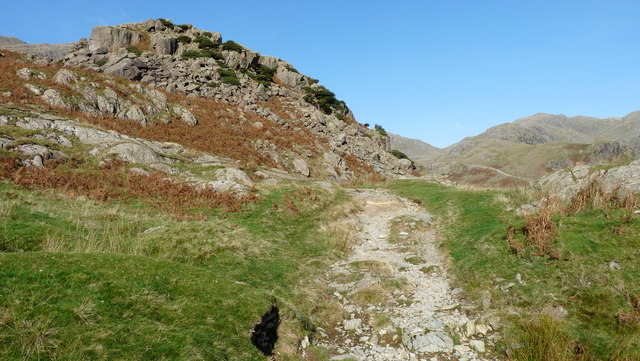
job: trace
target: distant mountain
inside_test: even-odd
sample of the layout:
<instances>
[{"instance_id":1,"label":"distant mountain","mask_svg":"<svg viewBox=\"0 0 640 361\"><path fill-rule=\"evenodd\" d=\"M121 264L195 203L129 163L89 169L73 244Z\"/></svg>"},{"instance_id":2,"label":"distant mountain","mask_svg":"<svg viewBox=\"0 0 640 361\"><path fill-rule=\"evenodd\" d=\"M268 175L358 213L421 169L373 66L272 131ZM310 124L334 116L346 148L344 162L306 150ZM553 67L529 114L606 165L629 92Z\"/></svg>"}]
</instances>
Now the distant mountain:
<instances>
[{"instance_id":1,"label":"distant mountain","mask_svg":"<svg viewBox=\"0 0 640 361\"><path fill-rule=\"evenodd\" d=\"M425 143L421 147L409 145L402 137L391 141L392 146L404 152L418 163L428 167L431 171L449 175L462 182L470 178L464 174L469 172L469 168L464 166L450 166L456 164L476 167L473 172L477 173L477 166L495 169L494 173L504 177L505 173L513 176L534 179L557 170L577 165L610 163L621 159L634 158L640 151L640 111L631 113L623 117L615 117L602 119L583 116L571 117L541 113L492 127L477 136L469 137L444 149L434 149ZM478 181L476 176L474 183L495 184L495 177L485 177L483 182Z\"/></svg>"},{"instance_id":2,"label":"distant mountain","mask_svg":"<svg viewBox=\"0 0 640 361\"><path fill-rule=\"evenodd\" d=\"M25 44L27 43L17 38L13 37L0 36L0 46L11 45Z\"/></svg>"},{"instance_id":3,"label":"distant mountain","mask_svg":"<svg viewBox=\"0 0 640 361\"><path fill-rule=\"evenodd\" d=\"M390 140L390 145L392 149L396 149L401 151L411 158L413 160L419 162L430 160L438 157L444 155L443 150L420 140L408 138L396 134L388 133Z\"/></svg>"}]
</instances>

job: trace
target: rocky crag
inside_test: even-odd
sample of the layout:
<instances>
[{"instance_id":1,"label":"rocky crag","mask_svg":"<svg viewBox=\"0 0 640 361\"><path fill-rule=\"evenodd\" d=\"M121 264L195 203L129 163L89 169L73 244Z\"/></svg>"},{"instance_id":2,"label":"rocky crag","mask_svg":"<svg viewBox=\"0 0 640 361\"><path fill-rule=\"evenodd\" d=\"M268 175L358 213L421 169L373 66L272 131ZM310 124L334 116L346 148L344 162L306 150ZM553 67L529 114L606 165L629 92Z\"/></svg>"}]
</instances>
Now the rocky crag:
<instances>
[{"instance_id":1,"label":"rocky crag","mask_svg":"<svg viewBox=\"0 0 640 361\"><path fill-rule=\"evenodd\" d=\"M0 47L29 54L26 59L8 52L4 60L11 77L1 85L3 103L23 116L31 117L21 104L38 103L37 113L93 124L138 141L134 148L145 147L147 156L137 157L138 151L122 145L123 141L99 143L92 154L115 155L134 163L175 174L180 172L175 159L170 159L155 146L150 147L141 140L178 143L186 149L197 151L241 168L250 167L262 177L307 177L343 182L366 176L400 177L409 175L414 171L410 161L396 158L389 153L388 138L356 122L349 108L316 80L300 73L290 64L278 58L262 55L232 41L223 42L220 33L203 31L188 25L174 25L169 20L159 19L138 23L94 28L88 41L83 39L64 50L64 55L46 56L19 48L29 46L7 37ZM17 124L21 119L9 117L4 124ZM12 139L5 137L7 148Z\"/></svg>"}]
</instances>

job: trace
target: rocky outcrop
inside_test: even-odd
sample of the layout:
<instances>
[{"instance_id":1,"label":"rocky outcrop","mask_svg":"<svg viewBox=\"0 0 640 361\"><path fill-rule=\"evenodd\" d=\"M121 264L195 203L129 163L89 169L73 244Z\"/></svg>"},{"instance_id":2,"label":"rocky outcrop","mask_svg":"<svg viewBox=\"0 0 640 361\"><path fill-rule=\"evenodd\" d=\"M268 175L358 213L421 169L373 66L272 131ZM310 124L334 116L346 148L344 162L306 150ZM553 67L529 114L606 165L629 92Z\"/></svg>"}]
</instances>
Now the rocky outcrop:
<instances>
[{"instance_id":1,"label":"rocky outcrop","mask_svg":"<svg viewBox=\"0 0 640 361\"><path fill-rule=\"evenodd\" d=\"M595 182L607 192L616 191L625 193L640 194L640 161L634 161L627 165L615 167L607 169L589 166L580 166L550 174L541 178L536 184L539 188L553 196L566 200L572 198L581 189L587 187L590 183Z\"/></svg>"},{"instance_id":2,"label":"rocky outcrop","mask_svg":"<svg viewBox=\"0 0 640 361\"><path fill-rule=\"evenodd\" d=\"M266 121L253 122L251 126L261 131L266 123L273 122L283 130L305 128L315 140L314 148L296 146L294 151L284 151L268 141L270 130L264 130L266 139L252 142L265 156L272 159L282 168L306 177L317 177L340 181L350 180L358 173L373 171L392 177L409 175L413 170L412 162L398 159L388 153L388 138L357 123L348 107L325 88L318 85L318 81L298 72L292 65L275 57L262 55L231 41L223 42L220 33L202 31L189 25L173 26L166 20L149 20L141 23L96 27L82 47L65 56L63 61L68 65L131 80L140 80L149 86L132 85L134 92L131 97L124 98L110 87L99 87L80 80L69 70L59 71L53 80L78 91L79 95L68 95L62 92L48 91L34 83L31 92L38 93L50 106L79 110L94 116L107 116L136 121L141 124L170 122L173 118L198 127L199 121L186 106L168 103L165 96L152 95L153 88L209 99L238 108L229 114L240 117L239 113L246 112L254 114ZM237 123L242 124L244 120L239 118Z\"/></svg>"},{"instance_id":3,"label":"rocky outcrop","mask_svg":"<svg viewBox=\"0 0 640 361\"><path fill-rule=\"evenodd\" d=\"M122 27L98 26L92 30L88 45L89 51L94 51L101 48L105 48L111 50L122 48L138 42L142 39L142 35L139 33Z\"/></svg>"}]
</instances>

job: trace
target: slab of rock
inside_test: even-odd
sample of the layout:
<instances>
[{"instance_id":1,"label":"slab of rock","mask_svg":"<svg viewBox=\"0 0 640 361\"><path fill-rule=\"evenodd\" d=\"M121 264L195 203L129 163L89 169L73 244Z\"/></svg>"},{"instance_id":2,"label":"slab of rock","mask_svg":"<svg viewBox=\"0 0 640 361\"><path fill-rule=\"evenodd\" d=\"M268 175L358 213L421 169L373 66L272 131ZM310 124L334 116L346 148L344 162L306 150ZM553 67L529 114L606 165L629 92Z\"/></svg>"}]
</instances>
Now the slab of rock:
<instances>
[{"instance_id":1,"label":"slab of rock","mask_svg":"<svg viewBox=\"0 0 640 361\"><path fill-rule=\"evenodd\" d=\"M89 39L89 50L92 51L102 47L109 49L118 49L139 42L141 39L141 34L120 27L98 26L93 28Z\"/></svg>"},{"instance_id":2,"label":"slab of rock","mask_svg":"<svg viewBox=\"0 0 640 361\"><path fill-rule=\"evenodd\" d=\"M129 59L124 59L108 67L104 71L104 73L110 75L134 80L139 78L141 74L140 70L135 64L133 60Z\"/></svg>"},{"instance_id":3,"label":"slab of rock","mask_svg":"<svg viewBox=\"0 0 640 361\"><path fill-rule=\"evenodd\" d=\"M453 352L454 342L448 334L444 332L428 332L430 333L412 336L407 339L409 340L404 340L405 346L412 350L419 352L431 352L429 353L442 352L449 353Z\"/></svg>"},{"instance_id":4,"label":"slab of rock","mask_svg":"<svg viewBox=\"0 0 640 361\"><path fill-rule=\"evenodd\" d=\"M298 158L293 161L293 164L296 171L302 175L306 177L310 177L310 171L308 166L306 162L302 159Z\"/></svg>"}]
</instances>

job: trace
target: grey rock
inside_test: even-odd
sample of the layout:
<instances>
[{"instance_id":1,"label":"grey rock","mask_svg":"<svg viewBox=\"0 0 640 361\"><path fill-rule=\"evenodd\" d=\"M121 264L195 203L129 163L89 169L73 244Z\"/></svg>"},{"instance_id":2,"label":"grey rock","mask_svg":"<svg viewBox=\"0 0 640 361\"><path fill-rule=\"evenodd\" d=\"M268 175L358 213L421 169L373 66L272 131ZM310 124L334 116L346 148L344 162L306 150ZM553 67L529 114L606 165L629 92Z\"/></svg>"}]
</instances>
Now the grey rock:
<instances>
[{"instance_id":1,"label":"grey rock","mask_svg":"<svg viewBox=\"0 0 640 361\"><path fill-rule=\"evenodd\" d=\"M23 144L16 147L16 151L20 153L28 156L32 156L39 155L46 159L49 159L53 157L52 151L48 147L40 145L32 144Z\"/></svg>"},{"instance_id":2,"label":"grey rock","mask_svg":"<svg viewBox=\"0 0 640 361\"><path fill-rule=\"evenodd\" d=\"M55 89L51 88L44 91L43 95L41 97L46 103L52 106L62 108L67 108L68 106L63 99L59 91Z\"/></svg>"},{"instance_id":3,"label":"grey rock","mask_svg":"<svg viewBox=\"0 0 640 361\"><path fill-rule=\"evenodd\" d=\"M104 71L104 73L109 75L116 76L128 79L136 79L140 77L141 72L139 68L135 66L135 63L130 59L124 59L108 67Z\"/></svg>"},{"instance_id":4,"label":"grey rock","mask_svg":"<svg viewBox=\"0 0 640 361\"><path fill-rule=\"evenodd\" d=\"M449 353L453 352L454 342L448 334L444 332L428 332L430 333L412 336L404 338L405 346L412 350L419 352L442 352Z\"/></svg>"},{"instance_id":5,"label":"grey rock","mask_svg":"<svg viewBox=\"0 0 640 361\"><path fill-rule=\"evenodd\" d=\"M28 89L28 90L34 94L39 96L43 94L43 90L39 87L32 84L27 83L23 85Z\"/></svg>"},{"instance_id":6,"label":"grey rock","mask_svg":"<svg viewBox=\"0 0 640 361\"><path fill-rule=\"evenodd\" d=\"M56 82L63 85L68 85L69 83L73 83L77 82L77 78L76 74L72 71L68 69L60 69L55 75L53 79Z\"/></svg>"},{"instance_id":7,"label":"grey rock","mask_svg":"<svg viewBox=\"0 0 640 361\"><path fill-rule=\"evenodd\" d=\"M477 340L472 340L469 342L469 346L473 349L479 353L483 353L486 351L485 344L483 341Z\"/></svg>"},{"instance_id":8,"label":"grey rock","mask_svg":"<svg viewBox=\"0 0 640 361\"><path fill-rule=\"evenodd\" d=\"M106 155L114 155L127 162L132 163L137 163L150 165L165 162L164 158L151 149L142 145L134 143L121 143L110 147L105 150Z\"/></svg>"},{"instance_id":9,"label":"grey rock","mask_svg":"<svg viewBox=\"0 0 640 361\"><path fill-rule=\"evenodd\" d=\"M181 106L174 105L173 110L175 114L179 116L182 121L191 126L194 126L198 124L198 119L189 111L183 107Z\"/></svg>"},{"instance_id":10,"label":"grey rock","mask_svg":"<svg viewBox=\"0 0 640 361\"><path fill-rule=\"evenodd\" d=\"M278 66L275 77L280 83L285 85L291 88L299 88L304 85L306 85L305 77L302 74L288 70L285 66Z\"/></svg>"},{"instance_id":11,"label":"grey rock","mask_svg":"<svg viewBox=\"0 0 640 361\"><path fill-rule=\"evenodd\" d=\"M253 187L255 184L251 179L246 173L239 169L233 168L224 168L216 170L215 175L218 180L235 182L246 186Z\"/></svg>"},{"instance_id":12,"label":"grey rock","mask_svg":"<svg viewBox=\"0 0 640 361\"><path fill-rule=\"evenodd\" d=\"M160 55L173 55L177 51L178 45L177 39L172 37L168 37L162 34L153 34L151 37L151 44L156 53Z\"/></svg>"},{"instance_id":13,"label":"grey rock","mask_svg":"<svg viewBox=\"0 0 640 361\"><path fill-rule=\"evenodd\" d=\"M357 318L353 318L348 320L343 321L343 325L345 330L348 331L354 331L360 328L362 324L362 320Z\"/></svg>"},{"instance_id":14,"label":"grey rock","mask_svg":"<svg viewBox=\"0 0 640 361\"><path fill-rule=\"evenodd\" d=\"M6 138L0 137L0 149L4 149L13 142L13 140Z\"/></svg>"},{"instance_id":15,"label":"grey rock","mask_svg":"<svg viewBox=\"0 0 640 361\"><path fill-rule=\"evenodd\" d=\"M141 34L120 27L98 26L92 30L89 40L89 50L93 51L99 48L104 47L112 50L125 47L141 40Z\"/></svg>"},{"instance_id":16,"label":"grey rock","mask_svg":"<svg viewBox=\"0 0 640 361\"><path fill-rule=\"evenodd\" d=\"M147 116L145 114L142 110L138 105L133 105L129 107L128 108L124 115L124 119L134 120L135 121L145 126L148 122Z\"/></svg>"},{"instance_id":17,"label":"grey rock","mask_svg":"<svg viewBox=\"0 0 640 361\"><path fill-rule=\"evenodd\" d=\"M306 162L302 159L298 158L293 161L293 164L296 171L302 175L309 178L310 174L311 176L309 168Z\"/></svg>"},{"instance_id":18,"label":"grey rock","mask_svg":"<svg viewBox=\"0 0 640 361\"><path fill-rule=\"evenodd\" d=\"M0 46L0 48L20 53L26 54L50 61L57 61L63 58L77 47L79 43L75 42L71 43L49 44L42 43L40 44L19 44Z\"/></svg>"}]
</instances>

